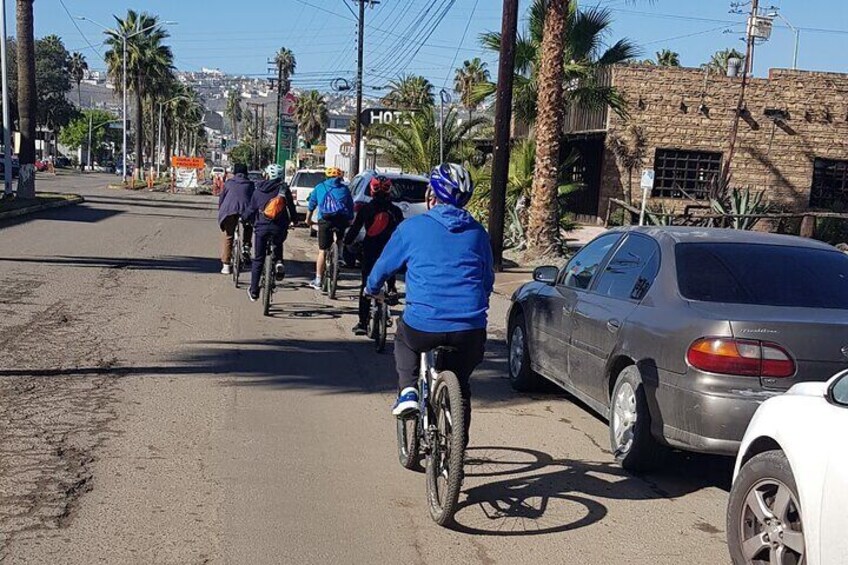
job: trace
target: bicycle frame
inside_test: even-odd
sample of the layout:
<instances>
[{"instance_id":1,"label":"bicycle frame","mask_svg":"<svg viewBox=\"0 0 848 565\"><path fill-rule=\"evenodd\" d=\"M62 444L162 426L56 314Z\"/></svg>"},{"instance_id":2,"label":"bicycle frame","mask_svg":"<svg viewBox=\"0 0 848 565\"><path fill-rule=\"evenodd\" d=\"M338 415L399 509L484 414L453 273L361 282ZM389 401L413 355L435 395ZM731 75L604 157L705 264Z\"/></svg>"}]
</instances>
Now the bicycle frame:
<instances>
[{"instance_id":1,"label":"bicycle frame","mask_svg":"<svg viewBox=\"0 0 848 565\"><path fill-rule=\"evenodd\" d=\"M431 438L434 428L430 423L432 408L430 404L430 392L434 387L439 377L439 373L436 369L436 351L421 353L418 384L419 390L419 404L421 408L419 414L418 434L426 453L431 443Z\"/></svg>"}]
</instances>

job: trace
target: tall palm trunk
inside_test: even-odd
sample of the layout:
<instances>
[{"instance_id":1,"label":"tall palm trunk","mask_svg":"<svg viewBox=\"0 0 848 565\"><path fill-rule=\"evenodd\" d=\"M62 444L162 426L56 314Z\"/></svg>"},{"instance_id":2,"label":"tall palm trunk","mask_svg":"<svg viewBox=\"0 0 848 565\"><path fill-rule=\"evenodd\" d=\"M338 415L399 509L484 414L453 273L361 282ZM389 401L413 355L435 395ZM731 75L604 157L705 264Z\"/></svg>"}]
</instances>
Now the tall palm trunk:
<instances>
[{"instance_id":1,"label":"tall palm trunk","mask_svg":"<svg viewBox=\"0 0 848 565\"><path fill-rule=\"evenodd\" d=\"M143 143L144 139L143 116L143 100L141 92L141 77L136 75L133 79L134 83L135 107L135 122L134 126L135 136L135 167L134 178L140 178L144 163L144 152Z\"/></svg>"},{"instance_id":2,"label":"tall palm trunk","mask_svg":"<svg viewBox=\"0 0 848 565\"><path fill-rule=\"evenodd\" d=\"M170 167L170 160L172 148L172 126L169 119L165 116L163 125L164 129L164 160L163 162L166 169Z\"/></svg>"},{"instance_id":3,"label":"tall palm trunk","mask_svg":"<svg viewBox=\"0 0 848 565\"><path fill-rule=\"evenodd\" d=\"M16 196L23 198L35 198L35 155L37 101L35 71L33 0L16 0L17 33L18 101L20 140L19 160L21 165Z\"/></svg>"},{"instance_id":4,"label":"tall palm trunk","mask_svg":"<svg viewBox=\"0 0 848 565\"><path fill-rule=\"evenodd\" d=\"M81 96L81 81L77 81L78 91L78 106L81 110L82 109Z\"/></svg>"},{"instance_id":5,"label":"tall palm trunk","mask_svg":"<svg viewBox=\"0 0 848 565\"><path fill-rule=\"evenodd\" d=\"M563 90L564 58L562 46L570 0L548 0L543 30L541 65L539 75L538 100L538 113L536 123L536 151L535 166L528 231L528 254L532 257L557 256L562 253L559 230L559 214L557 202L561 134L563 122Z\"/></svg>"}]
</instances>

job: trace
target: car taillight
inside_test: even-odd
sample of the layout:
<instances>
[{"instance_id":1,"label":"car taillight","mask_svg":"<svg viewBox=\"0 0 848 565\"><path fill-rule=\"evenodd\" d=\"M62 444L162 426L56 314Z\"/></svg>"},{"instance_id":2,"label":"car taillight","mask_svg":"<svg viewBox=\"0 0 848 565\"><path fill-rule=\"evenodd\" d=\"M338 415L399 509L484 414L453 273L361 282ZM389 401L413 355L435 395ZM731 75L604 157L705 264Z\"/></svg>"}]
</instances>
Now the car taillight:
<instances>
[{"instance_id":1,"label":"car taillight","mask_svg":"<svg viewBox=\"0 0 848 565\"><path fill-rule=\"evenodd\" d=\"M687 352L686 359L692 367L706 372L731 375L782 378L789 377L795 374L796 366L788 352L777 344L752 340L743 340L728 338L701 338L692 343Z\"/></svg>"}]
</instances>

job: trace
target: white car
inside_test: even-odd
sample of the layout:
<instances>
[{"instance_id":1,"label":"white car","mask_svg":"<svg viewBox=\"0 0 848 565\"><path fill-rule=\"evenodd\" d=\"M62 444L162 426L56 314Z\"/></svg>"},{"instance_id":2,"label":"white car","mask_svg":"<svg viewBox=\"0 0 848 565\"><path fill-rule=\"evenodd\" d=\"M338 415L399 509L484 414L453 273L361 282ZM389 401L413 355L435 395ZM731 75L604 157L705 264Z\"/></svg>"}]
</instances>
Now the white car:
<instances>
[{"instance_id":1,"label":"white car","mask_svg":"<svg viewBox=\"0 0 848 565\"><path fill-rule=\"evenodd\" d=\"M212 177L219 176L224 176L226 172L225 167L216 166L211 168L211 173Z\"/></svg>"},{"instance_id":2,"label":"white car","mask_svg":"<svg viewBox=\"0 0 848 565\"><path fill-rule=\"evenodd\" d=\"M308 198L315 187L326 180L326 176L323 169L302 169L295 172L290 183L290 188L296 203L296 209L299 214L306 214L308 210Z\"/></svg>"},{"instance_id":3,"label":"white car","mask_svg":"<svg viewBox=\"0 0 848 565\"><path fill-rule=\"evenodd\" d=\"M767 400L756 412L743 439L737 459L727 516L727 535L730 553L735 564L804 565L835 565L848 563L848 450L846 443L848 431L848 371L843 371L826 383L812 382L796 384L786 394ZM848 346L842 352L848 356Z\"/></svg>"}]
</instances>

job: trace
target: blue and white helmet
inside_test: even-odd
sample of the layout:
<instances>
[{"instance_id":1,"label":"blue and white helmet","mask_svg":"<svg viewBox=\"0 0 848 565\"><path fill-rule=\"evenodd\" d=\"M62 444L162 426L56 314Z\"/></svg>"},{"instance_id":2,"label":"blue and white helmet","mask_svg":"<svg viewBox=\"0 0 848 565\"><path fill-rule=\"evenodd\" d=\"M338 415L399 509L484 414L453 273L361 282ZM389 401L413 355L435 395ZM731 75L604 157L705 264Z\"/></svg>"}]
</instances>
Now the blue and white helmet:
<instances>
[{"instance_id":1,"label":"blue and white helmet","mask_svg":"<svg viewBox=\"0 0 848 565\"><path fill-rule=\"evenodd\" d=\"M444 203L462 208L470 201L474 188L474 184L470 174L462 165L451 163L445 163L432 170L430 177L430 188L437 199Z\"/></svg>"},{"instance_id":2,"label":"blue and white helmet","mask_svg":"<svg viewBox=\"0 0 848 565\"><path fill-rule=\"evenodd\" d=\"M275 180L284 176L285 170L283 167L275 163L270 163L265 169L265 174L269 180Z\"/></svg>"}]
</instances>

